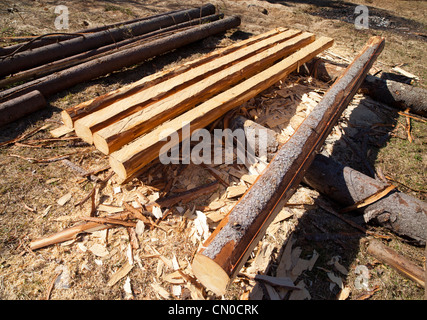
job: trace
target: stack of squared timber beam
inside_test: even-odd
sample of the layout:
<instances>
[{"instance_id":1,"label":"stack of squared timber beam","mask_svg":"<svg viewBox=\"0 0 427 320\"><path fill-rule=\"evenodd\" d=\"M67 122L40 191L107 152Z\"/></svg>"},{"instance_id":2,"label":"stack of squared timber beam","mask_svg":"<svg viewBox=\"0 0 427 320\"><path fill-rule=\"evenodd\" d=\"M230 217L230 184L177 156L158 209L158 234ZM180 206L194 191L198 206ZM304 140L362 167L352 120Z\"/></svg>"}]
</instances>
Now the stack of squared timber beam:
<instances>
[{"instance_id":1,"label":"stack of squared timber beam","mask_svg":"<svg viewBox=\"0 0 427 320\"><path fill-rule=\"evenodd\" d=\"M180 142L184 139L182 129L184 125L189 123L191 133L208 125L229 111L255 96L292 72L324 50L332 46L334 40L324 37L317 39L312 33L279 28L234 44L172 69L154 74L144 78L137 82L63 111L62 115L64 123L75 130L77 135L89 143L93 143L97 149L110 156L110 164L123 183L137 176L148 163L158 157L161 149L167 142L165 134L178 133Z\"/></svg>"},{"instance_id":2,"label":"stack of squared timber beam","mask_svg":"<svg viewBox=\"0 0 427 320\"><path fill-rule=\"evenodd\" d=\"M224 18L223 14L215 14L216 8L211 4L207 4L197 8L175 11L124 23L123 25L111 25L110 29L102 30L95 29L90 33L76 33L74 38L63 40L57 43L34 41L38 46L24 45L17 47L13 46L11 51L5 48L0 51L0 87L4 88L16 84L10 88L0 91L0 118L4 120L0 125L9 123L39 109L44 108L47 104L44 100L50 96L75 85L142 62L148 59L236 27L240 26L240 18L233 16ZM28 96L41 95L40 101L44 101L31 108L24 107L28 104ZM27 82L19 84L22 80Z\"/></svg>"}]
</instances>

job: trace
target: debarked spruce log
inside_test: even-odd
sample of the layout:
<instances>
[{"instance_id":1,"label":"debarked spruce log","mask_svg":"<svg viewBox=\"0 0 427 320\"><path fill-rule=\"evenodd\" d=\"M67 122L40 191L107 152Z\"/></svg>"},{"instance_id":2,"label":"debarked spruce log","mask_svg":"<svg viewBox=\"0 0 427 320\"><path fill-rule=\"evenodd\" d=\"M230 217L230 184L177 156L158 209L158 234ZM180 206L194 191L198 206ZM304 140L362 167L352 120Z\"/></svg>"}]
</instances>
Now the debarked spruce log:
<instances>
[{"instance_id":1,"label":"debarked spruce log","mask_svg":"<svg viewBox=\"0 0 427 320\"><path fill-rule=\"evenodd\" d=\"M46 63L69 56L128 38L146 33L207 15L211 15L215 13L216 9L214 5L207 4L198 8L194 8L141 21L113 29L101 31L72 39L44 46L31 50L22 52L6 58L0 59L0 77L15 73L15 72L25 70Z\"/></svg>"},{"instance_id":2,"label":"debarked spruce log","mask_svg":"<svg viewBox=\"0 0 427 320\"><path fill-rule=\"evenodd\" d=\"M219 295L224 294L230 282L238 273L252 251L264 234L268 226L292 195L304 176L315 155L320 149L332 128L337 122L343 111L348 105L376 59L383 49L385 41L383 37L371 37L361 52L348 67L342 75L330 88L316 107L307 117L284 145L280 149L261 175L220 223L195 256L192 263L193 272L199 281L208 289Z\"/></svg>"}]
</instances>

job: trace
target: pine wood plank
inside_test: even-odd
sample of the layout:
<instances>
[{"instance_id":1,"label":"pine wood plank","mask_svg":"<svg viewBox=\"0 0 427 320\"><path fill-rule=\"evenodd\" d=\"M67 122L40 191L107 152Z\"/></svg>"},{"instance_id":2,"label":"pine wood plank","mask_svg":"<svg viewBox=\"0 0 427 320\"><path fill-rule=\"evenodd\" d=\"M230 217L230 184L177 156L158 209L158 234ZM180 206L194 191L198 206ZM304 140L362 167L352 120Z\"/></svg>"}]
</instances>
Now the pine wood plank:
<instances>
[{"instance_id":1,"label":"pine wood plank","mask_svg":"<svg viewBox=\"0 0 427 320\"><path fill-rule=\"evenodd\" d=\"M182 129L183 124L190 123L190 133L196 130L204 127L235 107L236 107L255 96L272 85L285 77L304 63L309 61L319 53L332 46L333 39L325 37L321 37L314 42L308 45L267 69L242 82L238 85L221 93L170 121L164 123L151 132L136 139L132 142L110 155L110 163L111 167L117 174L123 183L137 175L144 166L154 159L159 156L159 151L167 142L165 138L173 132L178 132L180 139L178 140L183 140Z\"/></svg>"}]
</instances>

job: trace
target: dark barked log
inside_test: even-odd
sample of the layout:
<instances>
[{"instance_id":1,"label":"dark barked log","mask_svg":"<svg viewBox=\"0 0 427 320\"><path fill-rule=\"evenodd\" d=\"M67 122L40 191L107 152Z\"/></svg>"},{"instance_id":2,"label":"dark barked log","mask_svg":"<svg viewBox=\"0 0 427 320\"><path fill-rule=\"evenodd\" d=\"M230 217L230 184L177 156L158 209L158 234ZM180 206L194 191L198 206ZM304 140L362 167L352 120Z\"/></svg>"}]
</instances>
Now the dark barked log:
<instances>
[{"instance_id":1,"label":"dark barked log","mask_svg":"<svg viewBox=\"0 0 427 320\"><path fill-rule=\"evenodd\" d=\"M190 9L137 22L114 29L106 30L76 38L48 45L31 50L18 53L10 57L0 59L0 77L5 76L59 59L86 51L105 45L120 41L121 40L146 33L180 23L201 17L207 15L211 15L215 13L215 5L208 4L201 7Z\"/></svg>"},{"instance_id":2,"label":"dark barked log","mask_svg":"<svg viewBox=\"0 0 427 320\"><path fill-rule=\"evenodd\" d=\"M359 202L385 189L388 184L372 178L347 166L345 166L323 155L317 155L315 159L303 178L303 182L314 189L318 191L340 205L347 207ZM371 204L356 210L364 214L363 215L365 222L372 222L387 228L400 235L416 240L419 244L424 245L427 239L427 204L416 198L395 189L384 197Z\"/></svg>"},{"instance_id":3,"label":"dark barked log","mask_svg":"<svg viewBox=\"0 0 427 320\"><path fill-rule=\"evenodd\" d=\"M364 78L384 46L384 39L380 37L372 37L365 46L361 52L349 66L342 75L330 88L317 106L300 125L294 134L280 149L261 175L220 223L195 256L192 263L193 272L199 281L208 289L219 295L224 294L230 282L237 274L258 242L263 236L268 226L292 195L299 184L315 155L321 147L332 128L337 122L343 111L349 104Z\"/></svg>"},{"instance_id":4,"label":"dark barked log","mask_svg":"<svg viewBox=\"0 0 427 320\"><path fill-rule=\"evenodd\" d=\"M0 127L7 124L12 122L20 118L42 109L48 105L44 97L39 91L35 90L13 99L7 101L0 104ZM15 107L19 104L19 108Z\"/></svg>"},{"instance_id":5,"label":"dark barked log","mask_svg":"<svg viewBox=\"0 0 427 320\"><path fill-rule=\"evenodd\" d=\"M32 81L16 87L6 90L0 92L0 100L9 99L34 90L39 90L46 98L49 96L80 83L84 82L123 68L129 66L140 63L147 59L167 52L200 40L213 35L224 32L229 29L234 28L240 25L240 19L236 16L232 16L220 20L194 27L188 30L184 30L157 40L107 55L52 74Z\"/></svg>"},{"instance_id":6,"label":"dark barked log","mask_svg":"<svg viewBox=\"0 0 427 320\"><path fill-rule=\"evenodd\" d=\"M427 90L420 87L416 87L403 83L391 80L385 80L368 74L361 86L361 92L369 96L373 99L398 109L403 110L408 108L414 113L423 116L427 116ZM341 64L336 64L323 59L318 58L309 63L308 66L312 75L317 79L328 82L333 81L344 71L345 65Z\"/></svg>"}]
</instances>

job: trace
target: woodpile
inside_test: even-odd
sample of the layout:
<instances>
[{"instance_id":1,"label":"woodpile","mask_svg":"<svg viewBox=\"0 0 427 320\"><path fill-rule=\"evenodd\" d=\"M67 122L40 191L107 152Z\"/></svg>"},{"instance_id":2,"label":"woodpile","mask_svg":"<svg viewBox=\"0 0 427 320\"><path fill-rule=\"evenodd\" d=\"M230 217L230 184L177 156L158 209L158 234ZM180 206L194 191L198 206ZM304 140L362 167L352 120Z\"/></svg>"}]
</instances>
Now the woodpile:
<instances>
[{"instance_id":1,"label":"woodpile","mask_svg":"<svg viewBox=\"0 0 427 320\"><path fill-rule=\"evenodd\" d=\"M425 204L397 191L395 186L372 179L317 154L360 87L371 79L367 75L384 46L384 38L372 37L351 64L340 70L333 85L309 92L298 92L298 84L294 82L294 90L281 88L282 82L332 45L333 39L294 29L277 28L217 50L167 70L152 74L126 86L66 109L61 114L64 125L51 132L58 141L64 133L74 132L76 136L66 138L83 140L108 157L110 165L95 171L86 171L68 160L69 154L40 159L9 154L35 163L61 162L84 179L93 182L92 190L75 207L91 201L90 214L79 217L80 223L30 242L28 250L37 250L51 245L75 240L85 234L120 227L126 230L129 242L126 262L110 277L107 286L111 287L128 275L136 263L134 252L141 248L137 238L147 229L161 231L166 238L177 229L180 235L191 220L193 228L190 232L191 241L200 245L187 262L189 267L184 273L176 258L168 259L153 248L147 257L160 259L158 271L165 265L175 272L164 277L172 284L172 294L155 282L150 286L163 299L181 297L181 283L189 287L193 299L204 299L202 286L217 295L223 295L237 276L259 284L270 299L304 299L310 296L303 283L294 284L303 271L312 269L319 255L315 250L308 260L300 257L301 252L290 237L279 258L275 277L257 273L266 270L274 246L260 242L266 233L272 232L290 215L283 210L302 182L346 207L340 213L356 210L399 234L425 243ZM65 37L53 36L37 39L28 51L16 47L3 51L2 74L10 76L0 81L0 86L6 86L17 81L39 78L0 93L1 126L46 106L46 97L65 88L238 26L240 18L216 15L212 4L207 6L124 22L124 26L114 25L113 44L107 38L105 28L91 30L88 36ZM222 119L224 128L251 130L269 130L268 155L252 165L221 167L199 164L214 179L197 186L182 188L169 194L179 177L177 171L160 181L161 187L157 188L141 182L132 190L134 198L123 196L119 204L101 203L99 194L106 187L120 194L122 185L155 168L165 145L177 146L199 130L208 127L212 129ZM371 240L367 252L425 287L421 269L381 244ZM194 206L191 210L175 207L181 221L176 227L165 222L175 205L188 203L206 195L210 195L210 205ZM255 98L273 86L277 89L274 96L289 100L258 109L249 107ZM364 234L373 234L320 202L316 204ZM329 279L341 287L340 298L348 296L340 278L328 272ZM92 245L89 250L100 257L109 255L105 247ZM65 206L73 196L70 191L56 201L59 206ZM28 134L0 144L22 144ZM349 272L335 260L332 265L344 274ZM226 190L222 197L215 197L220 186ZM133 37L128 39L123 29L132 29ZM97 173L108 170L106 177L99 179ZM178 140L167 140L174 133ZM14 113L18 105L23 112ZM292 112L283 108L295 106ZM54 37L57 42L46 45ZM254 296L263 296L254 289ZM115 173L115 185L110 181ZM294 96L302 103L297 106ZM280 116L293 112L294 116ZM248 116L257 121L248 120L243 115Z\"/></svg>"},{"instance_id":2,"label":"woodpile","mask_svg":"<svg viewBox=\"0 0 427 320\"><path fill-rule=\"evenodd\" d=\"M191 123L190 134L196 130L205 127L237 106L249 100L281 79L332 45L332 39L322 37L316 40L313 34L296 30L277 29L235 44L173 69L149 76L133 84L63 111L63 122L75 128L76 134L84 140L95 145L98 150L110 156L110 165L124 183L134 177L150 162L159 156L160 148L166 144L164 133L166 129L170 132L177 132L182 140L182 130L185 123Z\"/></svg>"}]
</instances>

